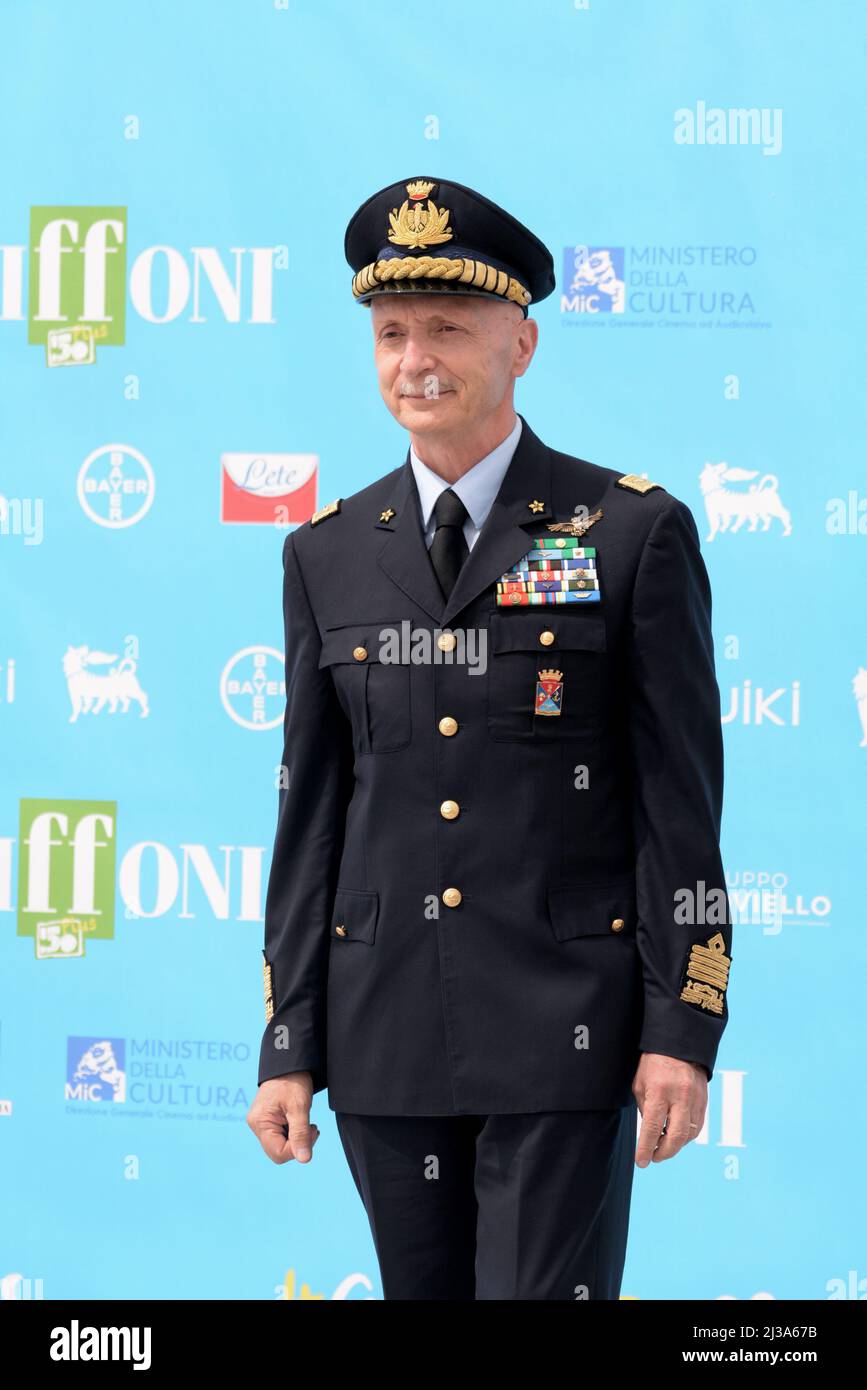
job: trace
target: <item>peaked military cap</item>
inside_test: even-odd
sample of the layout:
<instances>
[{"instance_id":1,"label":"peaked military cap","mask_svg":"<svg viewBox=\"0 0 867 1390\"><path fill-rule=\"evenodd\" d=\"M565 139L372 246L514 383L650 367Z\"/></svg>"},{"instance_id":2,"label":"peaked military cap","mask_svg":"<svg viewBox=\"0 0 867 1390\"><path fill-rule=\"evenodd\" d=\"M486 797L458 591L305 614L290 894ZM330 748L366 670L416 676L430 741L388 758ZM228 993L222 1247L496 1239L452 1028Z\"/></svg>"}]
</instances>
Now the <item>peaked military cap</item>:
<instances>
[{"instance_id":1,"label":"peaked military cap","mask_svg":"<svg viewBox=\"0 0 867 1390\"><path fill-rule=\"evenodd\" d=\"M518 303L526 317L529 302L538 303L555 289L553 258L543 243L514 217L477 192L458 183L420 177L394 183L372 195L352 216L345 234L345 256L353 271L352 290L357 302L369 304L373 297L385 293L446 293L483 296Z\"/></svg>"}]
</instances>

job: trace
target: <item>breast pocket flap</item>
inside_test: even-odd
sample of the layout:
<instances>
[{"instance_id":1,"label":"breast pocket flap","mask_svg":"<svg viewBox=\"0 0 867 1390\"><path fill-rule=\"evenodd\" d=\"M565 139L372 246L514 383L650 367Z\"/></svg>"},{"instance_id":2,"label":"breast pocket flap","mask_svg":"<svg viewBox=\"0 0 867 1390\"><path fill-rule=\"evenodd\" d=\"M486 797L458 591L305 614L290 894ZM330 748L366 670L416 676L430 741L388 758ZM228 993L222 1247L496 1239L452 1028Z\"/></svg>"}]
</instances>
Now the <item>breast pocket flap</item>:
<instances>
[{"instance_id":1,"label":"breast pocket flap","mask_svg":"<svg viewBox=\"0 0 867 1390\"><path fill-rule=\"evenodd\" d=\"M381 632L393 629L399 631L399 623L370 622L365 624L343 625L326 629L322 639L322 646L318 665L320 669L344 663L361 667L379 663L382 646Z\"/></svg>"},{"instance_id":2,"label":"breast pocket flap","mask_svg":"<svg viewBox=\"0 0 867 1390\"><path fill-rule=\"evenodd\" d=\"M544 657L555 655L558 650L583 650L601 652L606 651L606 632L604 615L586 612L556 613L541 606L533 610L532 616L525 612L491 613L489 631L492 650L496 654L518 651L533 651Z\"/></svg>"}]
</instances>

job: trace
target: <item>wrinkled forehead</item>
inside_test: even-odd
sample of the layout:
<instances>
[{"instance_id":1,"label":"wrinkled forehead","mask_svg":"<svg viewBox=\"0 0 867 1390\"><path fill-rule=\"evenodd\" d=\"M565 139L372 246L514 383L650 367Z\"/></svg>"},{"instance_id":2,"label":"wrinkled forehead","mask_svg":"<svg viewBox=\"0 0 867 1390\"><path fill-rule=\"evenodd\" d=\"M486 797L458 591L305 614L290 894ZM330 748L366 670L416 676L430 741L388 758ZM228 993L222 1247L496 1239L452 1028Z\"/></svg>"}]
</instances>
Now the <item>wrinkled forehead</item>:
<instances>
[{"instance_id":1,"label":"wrinkled forehead","mask_svg":"<svg viewBox=\"0 0 867 1390\"><path fill-rule=\"evenodd\" d=\"M435 294L416 294L411 297L391 294L373 297L369 303L373 328L380 329L390 322L409 327L433 327L442 322L459 322L486 327L507 326L524 320L519 306L486 298L453 294L446 296Z\"/></svg>"}]
</instances>

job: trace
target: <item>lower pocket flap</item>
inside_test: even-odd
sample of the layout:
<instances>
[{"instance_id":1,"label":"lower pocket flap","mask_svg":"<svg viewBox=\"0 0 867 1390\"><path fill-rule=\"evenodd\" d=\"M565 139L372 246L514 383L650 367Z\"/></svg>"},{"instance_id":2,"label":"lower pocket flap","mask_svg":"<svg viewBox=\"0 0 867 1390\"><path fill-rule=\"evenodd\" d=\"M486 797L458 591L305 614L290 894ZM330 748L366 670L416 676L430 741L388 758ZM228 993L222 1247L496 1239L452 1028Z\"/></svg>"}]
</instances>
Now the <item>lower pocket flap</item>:
<instances>
[{"instance_id":1,"label":"lower pocket flap","mask_svg":"<svg viewBox=\"0 0 867 1390\"><path fill-rule=\"evenodd\" d=\"M551 926L556 939L561 941L588 936L635 937L637 916L634 877L626 878L602 884L553 888L548 890L548 903Z\"/></svg>"},{"instance_id":2,"label":"lower pocket flap","mask_svg":"<svg viewBox=\"0 0 867 1390\"><path fill-rule=\"evenodd\" d=\"M375 939L378 910L378 893L374 892L337 889L332 916L331 937L339 940L361 942L372 945Z\"/></svg>"}]
</instances>

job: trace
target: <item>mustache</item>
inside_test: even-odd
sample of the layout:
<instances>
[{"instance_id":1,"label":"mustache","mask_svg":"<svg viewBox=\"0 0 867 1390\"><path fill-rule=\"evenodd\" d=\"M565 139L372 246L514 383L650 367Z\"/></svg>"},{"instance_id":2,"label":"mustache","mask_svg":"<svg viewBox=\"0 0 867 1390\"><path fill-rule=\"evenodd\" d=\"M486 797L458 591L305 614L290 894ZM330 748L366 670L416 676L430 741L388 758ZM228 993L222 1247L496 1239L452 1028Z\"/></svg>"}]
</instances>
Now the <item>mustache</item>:
<instances>
[{"instance_id":1,"label":"mustache","mask_svg":"<svg viewBox=\"0 0 867 1390\"><path fill-rule=\"evenodd\" d=\"M399 384L398 391L399 396L415 398L430 398L454 389L450 383L435 377L427 377L420 387L411 382L403 381Z\"/></svg>"}]
</instances>

